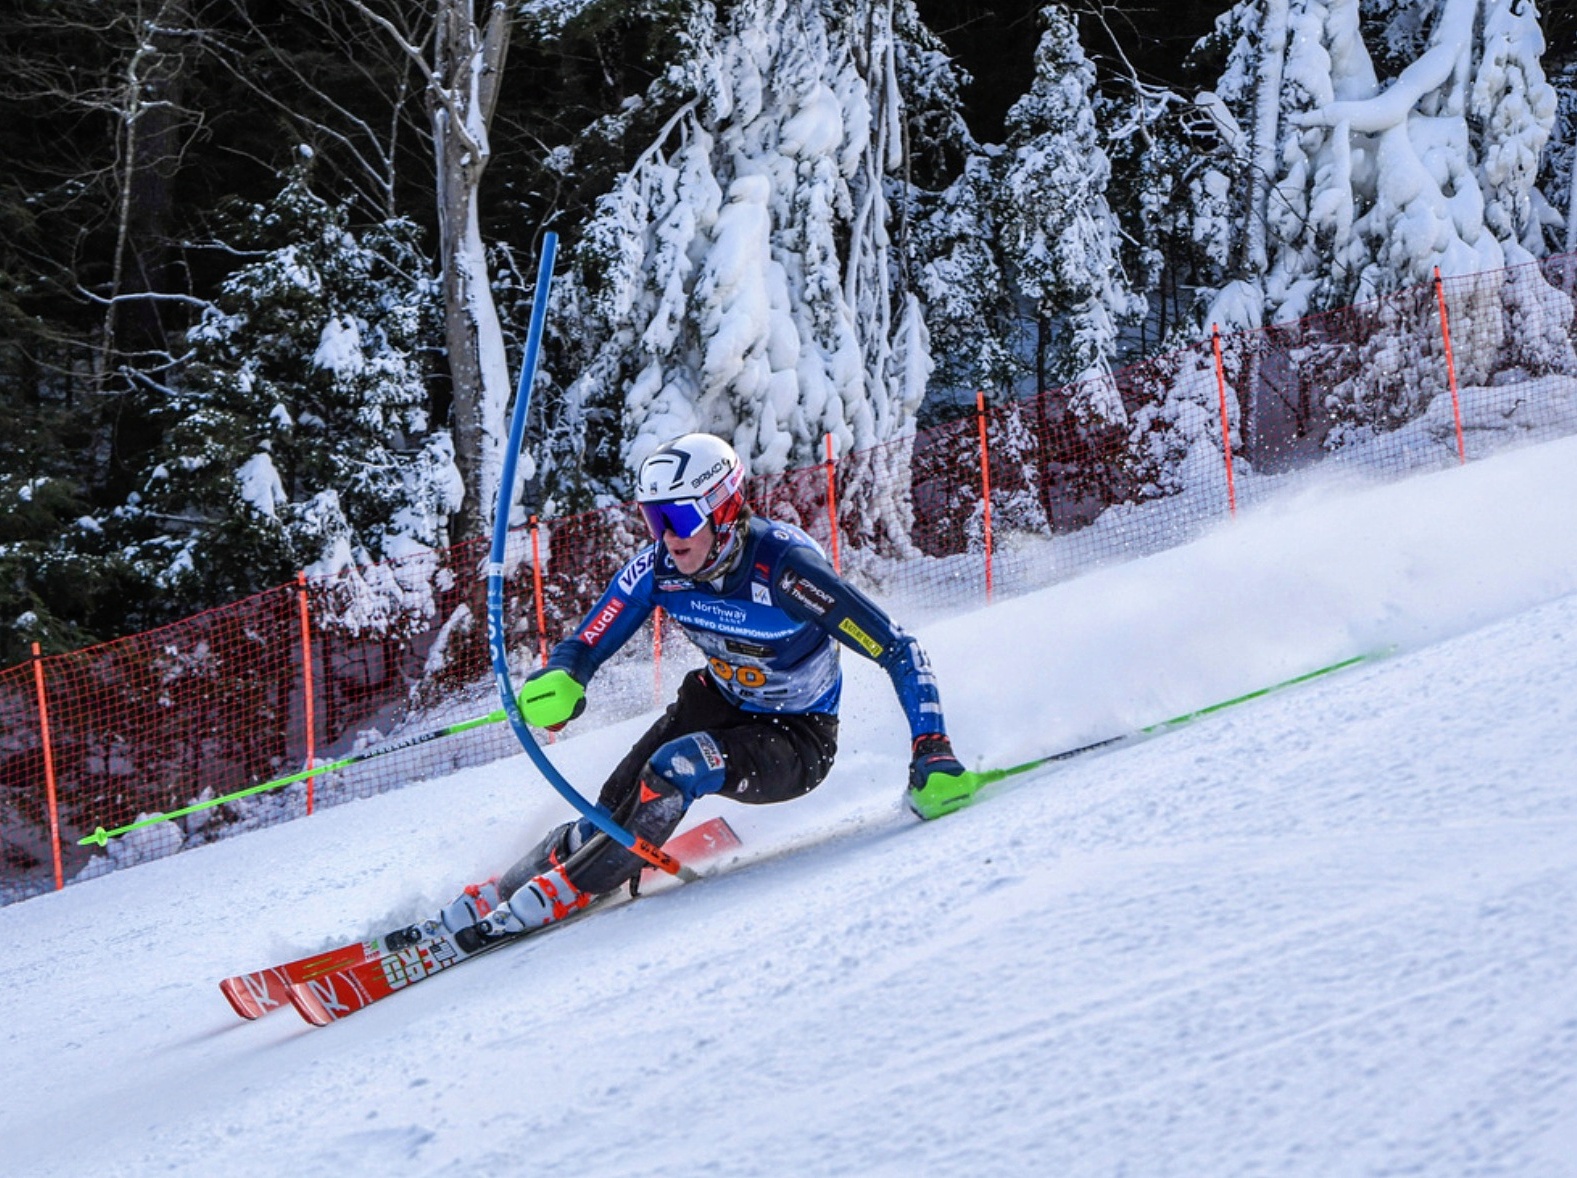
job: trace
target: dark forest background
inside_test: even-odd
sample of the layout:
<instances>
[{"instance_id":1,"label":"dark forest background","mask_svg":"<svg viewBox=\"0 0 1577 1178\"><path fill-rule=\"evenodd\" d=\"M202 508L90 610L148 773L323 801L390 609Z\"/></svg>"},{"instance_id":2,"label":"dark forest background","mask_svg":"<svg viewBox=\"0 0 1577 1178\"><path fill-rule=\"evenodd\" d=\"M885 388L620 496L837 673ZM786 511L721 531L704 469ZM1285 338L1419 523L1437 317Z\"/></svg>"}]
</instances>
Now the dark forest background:
<instances>
[{"instance_id":1,"label":"dark forest background","mask_svg":"<svg viewBox=\"0 0 1577 1178\"><path fill-rule=\"evenodd\" d=\"M35 640L49 654L150 627L230 597L236 577L193 578L180 592L160 592L125 554L184 524L143 496L151 460L175 430L196 428L167 382L192 363L188 333L229 278L297 240L329 241L379 225L386 234L374 264L347 257L346 286L405 283L418 293L432 283L435 169L417 69L348 5L332 0L11 0L0 12L0 503L0 666L22 661ZM600 4L549 47L516 29L495 118L482 214L507 330L516 330L542 225L574 227L627 159L623 145L585 142L600 118L648 89L662 67L672 27L637 16L664 4ZM965 119L979 142L1001 142L1007 111L1032 85L1040 3L916 0L921 18L971 78L963 92ZM1190 53L1228 4L1190 1L1090 3L1076 7L1081 39L1104 79L1131 76L1185 93L1210 81L1191 75ZM420 383L423 405L372 408L441 423L451 404L443 355L430 341L401 379ZM1577 23L1572 5L1549 4L1544 27L1554 55L1571 58ZM549 165L556 146L576 141L579 164L571 179ZM303 178L294 203L279 194L290 177ZM402 322L414 339L433 339L420 322Z\"/></svg>"}]
</instances>

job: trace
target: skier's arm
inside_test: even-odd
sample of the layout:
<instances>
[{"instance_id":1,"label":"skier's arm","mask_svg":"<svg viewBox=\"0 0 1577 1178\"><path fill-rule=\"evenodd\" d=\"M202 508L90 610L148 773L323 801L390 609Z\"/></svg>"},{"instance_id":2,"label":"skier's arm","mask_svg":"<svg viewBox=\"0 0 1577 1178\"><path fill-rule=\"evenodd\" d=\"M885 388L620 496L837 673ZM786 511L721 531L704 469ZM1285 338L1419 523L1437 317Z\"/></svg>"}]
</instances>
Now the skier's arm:
<instances>
[{"instance_id":1,"label":"skier's arm","mask_svg":"<svg viewBox=\"0 0 1577 1178\"><path fill-rule=\"evenodd\" d=\"M655 546L648 546L619 572L573 633L555 646L544 666L528 676L520 692L519 705L527 721L537 726L557 729L580 714L584 707L584 689L603 663L625 644L649 617L654 607L653 580Z\"/></svg>"},{"instance_id":2,"label":"skier's arm","mask_svg":"<svg viewBox=\"0 0 1577 1178\"><path fill-rule=\"evenodd\" d=\"M936 682L922 648L864 594L846 582L812 549L795 547L786 553L773 580L780 606L793 616L815 623L845 645L876 661L887 671L910 724L912 742L907 804L916 815L930 820L961 806L974 790L947 737Z\"/></svg>"},{"instance_id":3,"label":"skier's arm","mask_svg":"<svg viewBox=\"0 0 1577 1178\"><path fill-rule=\"evenodd\" d=\"M817 625L842 644L876 662L887 672L909 723L912 741L928 736L945 737L945 725L936 682L925 654L917 641L898 627L872 599L840 577L820 554L808 547L793 547L784 554L773 580L776 601L790 615Z\"/></svg>"}]
</instances>

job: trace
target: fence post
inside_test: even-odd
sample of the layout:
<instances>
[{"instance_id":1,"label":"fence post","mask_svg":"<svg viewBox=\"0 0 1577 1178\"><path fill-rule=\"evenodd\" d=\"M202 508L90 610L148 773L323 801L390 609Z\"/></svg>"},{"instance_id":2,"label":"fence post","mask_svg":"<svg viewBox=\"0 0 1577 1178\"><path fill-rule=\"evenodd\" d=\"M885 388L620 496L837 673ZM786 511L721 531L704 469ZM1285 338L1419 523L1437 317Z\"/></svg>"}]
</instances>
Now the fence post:
<instances>
[{"instance_id":1,"label":"fence post","mask_svg":"<svg viewBox=\"0 0 1577 1178\"><path fill-rule=\"evenodd\" d=\"M835 469L833 457L833 437L828 431L825 435L825 463L832 563L835 571L841 575L835 477Z\"/></svg>"},{"instance_id":2,"label":"fence post","mask_svg":"<svg viewBox=\"0 0 1577 1178\"><path fill-rule=\"evenodd\" d=\"M1234 477L1230 436L1228 407L1220 333L1217 325L1212 323L1212 341L1217 381L1223 444L1223 451L1229 507L1229 513L1234 516L1236 512Z\"/></svg>"},{"instance_id":3,"label":"fence post","mask_svg":"<svg viewBox=\"0 0 1577 1178\"><path fill-rule=\"evenodd\" d=\"M315 763L315 698L310 627L310 615L305 570L298 571L297 582L298 607L301 637L301 650L305 714L305 768L312 769ZM310 775L306 779L306 814L313 815L315 802L315 777Z\"/></svg>"},{"instance_id":4,"label":"fence post","mask_svg":"<svg viewBox=\"0 0 1577 1178\"><path fill-rule=\"evenodd\" d=\"M1449 387L1451 395L1459 459L1459 464L1466 464L1465 443L1461 415L1459 393L1455 369L1447 310L1440 271L1438 265L1434 269L1434 283L1443 337Z\"/></svg>"},{"instance_id":5,"label":"fence post","mask_svg":"<svg viewBox=\"0 0 1577 1178\"><path fill-rule=\"evenodd\" d=\"M549 656L549 648L546 634L543 577L540 549L539 528L539 518L533 514L529 519L532 558L534 610L538 632L539 654L539 665L545 666ZM556 741L556 733L549 731L547 735L547 742L551 744Z\"/></svg>"},{"instance_id":6,"label":"fence post","mask_svg":"<svg viewBox=\"0 0 1577 1178\"><path fill-rule=\"evenodd\" d=\"M56 890L63 890L63 874L57 794L57 787L44 677L39 643L33 642L31 647L40 722L45 773L46 803L49 816L54 873Z\"/></svg>"},{"instance_id":7,"label":"fence post","mask_svg":"<svg viewBox=\"0 0 1577 1178\"><path fill-rule=\"evenodd\" d=\"M993 599L993 539L991 505L989 451L984 396L983 391L977 389L977 415L982 493L984 509L983 524L985 567L985 580L986 598L988 605Z\"/></svg>"},{"instance_id":8,"label":"fence post","mask_svg":"<svg viewBox=\"0 0 1577 1178\"><path fill-rule=\"evenodd\" d=\"M539 530L539 519L534 514L530 519L531 544L532 554L534 607L539 639L539 656L541 665L546 665L549 653L545 624L545 614L543 576L540 553Z\"/></svg>"},{"instance_id":9,"label":"fence post","mask_svg":"<svg viewBox=\"0 0 1577 1178\"><path fill-rule=\"evenodd\" d=\"M662 633L664 614L663 608L659 606L654 608L652 616L653 628L654 697L655 703L660 706L663 700L662 659Z\"/></svg>"}]
</instances>

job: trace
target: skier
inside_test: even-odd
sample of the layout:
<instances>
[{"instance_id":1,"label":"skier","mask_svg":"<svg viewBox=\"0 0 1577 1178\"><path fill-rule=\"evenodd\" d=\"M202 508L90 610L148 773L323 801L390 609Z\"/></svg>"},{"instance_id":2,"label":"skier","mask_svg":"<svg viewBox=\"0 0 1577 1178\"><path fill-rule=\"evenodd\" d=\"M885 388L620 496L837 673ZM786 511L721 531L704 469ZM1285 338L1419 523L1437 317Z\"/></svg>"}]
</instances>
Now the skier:
<instances>
[{"instance_id":1,"label":"skier","mask_svg":"<svg viewBox=\"0 0 1577 1178\"><path fill-rule=\"evenodd\" d=\"M622 760L600 790L599 803L626 830L658 847L673 834L691 803L711 793L752 805L790 800L812 791L830 770L835 752L841 684L839 643L873 659L887 670L907 718L913 742L907 801L920 816L932 816L959 791L964 770L951 749L933 676L923 651L872 600L835 574L816 542L797 528L753 515L744 498L745 470L731 445L709 434L688 434L655 450L639 467L637 500L654 539L618 572L574 634L560 642L518 693L522 715L534 726L557 731L584 711L585 688L601 665L631 637L659 604L706 656L706 667L686 675L672 704ZM553 829L535 849L492 884L471 887L442 913L445 926L473 941L551 923L637 878L644 861L583 818Z\"/></svg>"}]
</instances>

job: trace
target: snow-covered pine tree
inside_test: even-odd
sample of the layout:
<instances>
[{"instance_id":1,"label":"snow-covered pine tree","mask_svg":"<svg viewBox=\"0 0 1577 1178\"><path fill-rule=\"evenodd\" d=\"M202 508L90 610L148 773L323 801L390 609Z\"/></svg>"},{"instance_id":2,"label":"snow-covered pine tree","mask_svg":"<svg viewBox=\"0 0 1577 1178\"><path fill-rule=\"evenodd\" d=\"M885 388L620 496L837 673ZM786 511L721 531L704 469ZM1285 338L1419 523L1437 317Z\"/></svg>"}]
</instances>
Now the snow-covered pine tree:
<instances>
[{"instance_id":1,"label":"snow-covered pine tree","mask_svg":"<svg viewBox=\"0 0 1577 1178\"><path fill-rule=\"evenodd\" d=\"M1120 231L1105 194L1111 172L1094 111L1095 68L1080 47L1076 22L1062 4L1049 4L1040 11L1045 27L1035 54L1036 74L1031 90L1010 109L998 217L1010 277L1038 319L1037 379L1043 388L1077 382L1071 406L1078 420L1091 430L1123 425L1127 417L1109 375L1120 325L1142 313L1142 303L1128 287L1119 256Z\"/></svg>"},{"instance_id":2,"label":"snow-covered pine tree","mask_svg":"<svg viewBox=\"0 0 1577 1178\"><path fill-rule=\"evenodd\" d=\"M973 406L977 390L1006 397L1019 386L1027 369L1013 342L1022 325L1013 292L1002 271L997 215L1000 145L980 145L960 117L963 101L959 90L970 81L918 30L914 37L899 38L899 84L906 101L908 156L899 222L903 261L914 268L913 284L922 301L934 364L927 405L932 417L945 418Z\"/></svg>"},{"instance_id":3,"label":"snow-covered pine tree","mask_svg":"<svg viewBox=\"0 0 1577 1178\"><path fill-rule=\"evenodd\" d=\"M1239 144L1244 192L1250 194L1248 214L1235 229L1236 276L1263 286L1265 320L1288 319L1358 301L1429 278L1437 262L1448 275L1497 268L1505 262L1504 244L1526 238L1532 176L1527 161L1547 137L1553 94L1542 79L1536 8L1517 0L1274 0L1243 0L1219 20L1214 40L1229 45L1214 93L1243 132ZM1215 315L1224 327L1257 326ZM1381 77L1376 60L1396 76Z\"/></svg>"},{"instance_id":4,"label":"snow-covered pine tree","mask_svg":"<svg viewBox=\"0 0 1577 1178\"><path fill-rule=\"evenodd\" d=\"M1022 325L999 259L996 219L997 181L991 148L983 148L965 159L961 172L942 191L917 193L911 239L915 245L918 289L924 305L936 368L932 382L933 404L939 391L957 407L972 404L975 390L992 390L1002 397L1021 384L1029 368L1012 344Z\"/></svg>"},{"instance_id":5,"label":"snow-covered pine tree","mask_svg":"<svg viewBox=\"0 0 1577 1178\"><path fill-rule=\"evenodd\" d=\"M1573 45L1551 73L1557 96L1557 112L1541 169L1539 187L1535 189L1535 199L1545 198L1539 209L1545 236L1545 252L1560 255L1577 255L1577 48ZM1577 289L1577 256L1559 263L1556 274L1562 289L1568 294Z\"/></svg>"},{"instance_id":6,"label":"snow-covered pine tree","mask_svg":"<svg viewBox=\"0 0 1577 1178\"><path fill-rule=\"evenodd\" d=\"M1376 255L1405 280L1427 281L1436 263L1447 276L1512 267L1504 282L1490 279L1455 287L1451 313L1453 334L1474 342L1470 355L1457 357L1458 378L1465 384L1486 383L1499 371L1519 367L1541 370L1563 366L1571 348L1564 326L1571 318L1570 300L1554 296L1530 262L1529 245L1538 246L1533 194L1538 162L1554 120L1554 93L1545 80L1540 62L1544 49L1537 7L1529 0L1438 0L1422 51L1381 94L1351 107L1355 130L1376 136L1383 170L1390 156L1398 157L1377 182L1375 208L1358 224L1359 231L1376 243ZM1422 190L1427 206L1410 190L1445 167L1446 182Z\"/></svg>"},{"instance_id":7,"label":"snow-covered pine tree","mask_svg":"<svg viewBox=\"0 0 1577 1178\"><path fill-rule=\"evenodd\" d=\"M960 406L973 405L976 390L1009 391L1019 370L1011 351L1016 312L996 254L993 158L1001 149L978 144L963 118L962 88L971 81L906 5L895 10L897 86L903 101L905 159L901 183L889 182L894 198L894 229L898 264L904 268L901 284L913 293L921 306L931 365L924 408L932 420L956 413Z\"/></svg>"},{"instance_id":8,"label":"snow-covered pine tree","mask_svg":"<svg viewBox=\"0 0 1577 1178\"><path fill-rule=\"evenodd\" d=\"M1216 91L1236 121L1254 129L1245 162L1250 176L1272 167L1262 211L1252 204L1242 228L1236 273L1216 299L1209 317L1226 328L1252 326L1364 301L1430 281L1436 265L1447 277L1495 270L1528 257L1534 168L1553 117L1553 94L1541 75L1537 9L1525 0L1377 0L1361 8L1358 0L1244 0L1219 27L1240 37ZM1463 383L1480 383L1511 360L1503 351L1509 319L1542 350L1553 328L1542 319L1553 307L1539 290L1504 293L1497 282L1458 288L1452 327L1476 345L1457 361ZM1404 421L1428 399L1405 363L1382 390L1348 382L1333 408L1347 420ZM1392 76L1382 78L1370 43ZM1263 263L1255 245L1264 226Z\"/></svg>"},{"instance_id":9,"label":"snow-covered pine tree","mask_svg":"<svg viewBox=\"0 0 1577 1178\"><path fill-rule=\"evenodd\" d=\"M925 35L909 0L867 0L833 7L810 0L741 0L725 5L686 0L665 10L686 20L689 34L667 42L680 53L645 94L598 129L599 142L639 133L643 139L573 250L556 315L559 338L552 366L567 387L550 428L550 462L543 470L544 511L558 511L627 498L630 473L659 443L688 430L710 430L730 440L758 476L814 464L829 433L839 456L896 442L846 490L852 528L895 548L907 545L906 446L932 365L921 303L909 285L894 194L904 193L906 95L900 81L900 59L913 67L925 55L907 48ZM926 68L945 69L946 59L933 52Z\"/></svg>"},{"instance_id":10,"label":"snow-covered pine tree","mask_svg":"<svg viewBox=\"0 0 1577 1178\"><path fill-rule=\"evenodd\" d=\"M446 367L452 380L451 435L464 494L453 524L458 540L485 534L495 518L508 431L509 401L513 390L482 231L481 184L493 156L491 133L518 8L502 2L476 3L472 0L433 0L413 5L394 0L342 0L342 6L359 14L370 36L383 39L422 79L433 157Z\"/></svg>"},{"instance_id":11,"label":"snow-covered pine tree","mask_svg":"<svg viewBox=\"0 0 1577 1178\"><path fill-rule=\"evenodd\" d=\"M1264 240L1265 195L1275 170L1275 139L1280 118L1280 73L1286 33L1286 0L1243 0L1216 18L1214 30L1195 45L1185 64L1193 74L1211 79L1211 86L1195 94L1189 122L1193 137L1206 148L1185 177L1186 212L1192 248L1187 257L1192 266L1199 329L1208 330L1213 322L1226 330L1261 324L1263 295L1259 284L1266 267Z\"/></svg>"},{"instance_id":12,"label":"snow-covered pine tree","mask_svg":"<svg viewBox=\"0 0 1577 1178\"><path fill-rule=\"evenodd\" d=\"M1556 121L1557 95L1545 78L1542 62L1545 44L1535 4L1504 1L1486 5L1482 14L1482 46L1469 92L1468 124L1477 141L1477 174L1485 199L1485 226L1503 244L1509 269L1502 293L1504 333L1501 352L1493 368L1498 374L1513 370L1535 376L1553 372L1577 375L1577 354L1570 339L1574 308L1569 294L1551 286L1533 260L1545 252L1541 212L1548 204L1535 187L1544 150Z\"/></svg>"},{"instance_id":13,"label":"snow-covered pine tree","mask_svg":"<svg viewBox=\"0 0 1577 1178\"><path fill-rule=\"evenodd\" d=\"M1096 108L1112 171L1106 198L1119 227L1118 257L1134 293L1147 302L1146 317L1139 325L1138 353L1149 354L1181 321L1193 326L1191 297L1186 295L1183 285L1199 260L1185 196L1202 163L1200 144L1184 114L1187 103L1177 92L1146 83L1135 73L1123 79L1115 92L1097 102Z\"/></svg>"},{"instance_id":14,"label":"snow-covered pine tree","mask_svg":"<svg viewBox=\"0 0 1577 1178\"><path fill-rule=\"evenodd\" d=\"M165 432L139 492L119 514L118 527L131 531L136 562L172 610L189 608L287 581L300 569L325 573L447 542L446 523L462 492L450 436L429 420L426 350L437 336L438 294L412 224L395 220L352 233L343 213L311 192L304 165L269 205L250 208L243 216L241 245L258 256L226 279L217 303L190 333L194 360L170 390L161 416Z\"/></svg>"},{"instance_id":15,"label":"snow-covered pine tree","mask_svg":"<svg viewBox=\"0 0 1577 1178\"><path fill-rule=\"evenodd\" d=\"M1534 211L1534 187L1543 150L1554 124L1556 94L1545 78L1542 62L1545 46L1536 5L1530 0L1498 0L1481 7L1481 44L1468 94L1467 115L1471 135L1476 141L1476 174L1485 198L1485 225L1498 240L1521 248L1507 250L1512 262L1544 252L1541 228Z\"/></svg>"},{"instance_id":16,"label":"snow-covered pine tree","mask_svg":"<svg viewBox=\"0 0 1577 1178\"><path fill-rule=\"evenodd\" d=\"M1186 344L1179 336L1166 351L1133 367L1128 374L1138 388L1151 395L1133 412L1124 463L1131 498L1139 501L1168 497L1218 487L1224 480L1221 452L1221 431L1211 341L1196 341ZM1241 423L1237 403L1229 401L1229 431L1236 452L1241 443Z\"/></svg>"},{"instance_id":17,"label":"snow-covered pine tree","mask_svg":"<svg viewBox=\"0 0 1577 1178\"><path fill-rule=\"evenodd\" d=\"M1109 453L1118 446L1127 426L1126 410L1111 370L1121 326L1142 316L1145 303L1130 290L1120 259L1121 230L1105 195L1111 171L1094 109L1096 71L1079 44L1077 25L1066 7L1053 3L1040 9L1044 29L1035 53L1035 77L1030 91L1013 106L1007 115L1008 141L1001 159L997 211L1003 269L1032 318L1042 451L1065 410L1089 455ZM1101 496L1111 489L1105 463L1091 462L1088 472ZM1038 454L1041 481L1048 479L1052 454ZM1046 394L1053 386L1066 386L1066 396L1053 406Z\"/></svg>"},{"instance_id":18,"label":"snow-covered pine tree","mask_svg":"<svg viewBox=\"0 0 1577 1178\"><path fill-rule=\"evenodd\" d=\"M1353 234L1354 197L1341 186L1350 172L1349 146L1321 129L1299 130L1293 124L1299 113L1327 108L1336 98L1375 93L1375 73L1358 31L1358 0L1243 0L1218 20L1216 31L1195 51L1201 56L1224 52L1223 71L1206 97L1220 108L1219 123L1228 128L1237 163L1227 198L1238 205L1228 217L1220 214L1221 192L1208 191L1200 231L1223 265L1222 286L1204 319L1230 332L1353 302L1368 258L1365 243Z\"/></svg>"}]
</instances>

